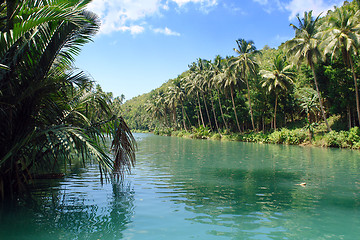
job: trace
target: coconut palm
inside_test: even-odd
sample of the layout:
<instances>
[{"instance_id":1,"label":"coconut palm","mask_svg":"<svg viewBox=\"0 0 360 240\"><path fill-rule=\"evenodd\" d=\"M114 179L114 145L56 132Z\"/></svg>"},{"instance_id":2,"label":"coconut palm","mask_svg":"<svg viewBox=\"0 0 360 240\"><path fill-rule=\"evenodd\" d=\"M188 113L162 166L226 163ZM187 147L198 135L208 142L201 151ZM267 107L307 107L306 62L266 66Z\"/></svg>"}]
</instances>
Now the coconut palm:
<instances>
[{"instance_id":1,"label":"coconut palm","mask_svg":"<svg viewBox=\"0 0 360 240\"><path fill-rule=\"evenodd\" d=\"M174 86L169 87L168 96L168 101L170 104L175 106L175 110L176 112L176 107L179 103L180 104L182 111L183 128L187 131L186 120L186 114L183 103L184 103L186 95L185 94L184 89L181 88L180 82L177 84L172 85Z\"/></svg>"},{"instance_id":2,"label":"coconut palm","mask_svg":"<svg viewBox=\"0 0 360 240\"><path fill-rule=\"evenodd\" d=\"M199 58L197 62L195 72L196 70L196 77L199 84L199 88L200 94L203 100L205 108L206 115L210 126L210 130L212 130L212 125L207 104L206 99L205 93L207 93L207 87L209 79L210 74L209 69L210 71L209 67L210 65L207 60L201 59Z\"/></svg>"},{"instance_id":3,"label":"coconut palm","mask_svg":"<svg viewBox=\"0 0 360 240\"><path fill-rule=\"evenodd\" d=\"M216 75L216 70L211 62L209 62L209 66L205 76L206 81L204 81L204 85L203 87L205 91L209 97L211 104L211 108L213 115L214 120L216 128L216 129L220 135L221 135L215 110L213 98L213 92L212 90L217 88L217 84L216 80L214 76Z\"/></svg>"},{"instance_id":4,"label":"coconut palm","mask_svg":"<svg viewBox=\"0 0 360 240\"><path fill-rule=\"evenodd\" d=\"M235 102L234 97L234 88L239 84L239 80L237 77L236 72L234 69L235 65L234 64L230 65L226 61L226 66L224 72L219 75L218 80L219 82L217 83L225 89L230 89L230 93L233 107L234 115L235 113L235 118L237 126L239 132L241 132L241 130L237 114Z\"/></svg>"},{"instance_id":5,"label":"coconut palm","mask_svg":"<svg viewBox=\"0 0 360 240\"><path fill-rule=\"evenodd\" d=\"M239 56L233 59L234 60L230 63L235 66L234 67L235 71L240 74L241 80L245 82L247 87L248 96L248 100L250 111L251 121L253 130L255 130L255 128L251 100L249 82L249 78L256 75L258 66L254 59L253 60L253 55L258 52L255 47L253 41L247 41L243 39L239 39L235 41L237 42L238 49L234 48L234 50Z\"/></svg>"},{"instance_id":6,"label":"coconut palm","mask_svg":"<svg viewBox=\"0 0 360 240\"><path fill-rule=\"evenodd\" d=\"M165 104L167 104L167 107L168 105L172 114L172 117L175 128L179 127L178 126L177 119L177 115L176 108L177 110L178 101L173 91L174 91L173 87L169 87L165 95Z\"/></svg>"},{"instance_id":7,"label":"coconut palm","mask_svg":"<svg viewBox=\"0 0 360 240\"><path fill-rule=\"evenodd\" d=\"M201 75L199 67L200 66L195 63L193 63L190 67L189 71L190 71L189 75L183 79L185 83L185 89L187 90L187 94L190 95L195 93L196 94L199 110L199 114L198 112L199 118L199 126L200 124L200 119L203 126L205 129L205 124L203 116L202 111L200 100L199 92L201 92Z\"/></svg>"},{"instance_id":8,"label":"coconut palm","mask_svg":"<svg viewBox=\"0 0 360 240\"><path fill-rule=\"evenodd\" d=\"M360 113L359 94L356 73L355 73L353 57L359 53L360 41L360 10L354 12L354 10L349 8L349 6L344 6L340 8L337 8L334 13L328 19L330 27L326 32L326 37L323 43L324 47L324 54L330 54L332 59L340 55L342 55L345 64L350 66L353 75L355 90L356 102L356 106L359 124L360 124Z\"/></svg>"},{"instance_id":9,"label":"coconut palm","mask_svg":"<svg viewBox=\"0 0 360 240\"><path fill-rule=\"evenodd\" d=\"M49 0L47 1L2 1L0 10L2 16L7 16L0 26L0 64L4 67L0 69L0 193L1 197L15 197L16 193L24 192L25 185L30 181L33 175L41 171L52 172L55 166L68 163L76 157L85 160L91 157L98 161L101 173L112 172L119 176L133 165L135 160L135 141L122 118L115 115L109 106L108 99L99 94L90 93L91 80L84 73L76 73L71 70L74 57L80 50L81 46L89 41L99 27L97 17L93 14L84 10L88 1L84 0L73 1ZM113 137L112 146L115 157L113 161L105 149L104 131ZM102 113L96 117L92 112Z\"/></svg>"},{"instance_id":10,"label":"coconut palm","mask_svg":"<svg viewBox=\"0 0 360 240\"><path fill-rule=\"evenodd\" d=\"M145 110L150 114L151 118L156 119L159 121L161 121L164 117L163 107L162 107L160 103L161 103L158 98L154 97L153 99L147 101L145 105Z\"/></svg>"},{"instance_id":11,"label":"coconut palm","mask_svg":"<svg viewBox=\"0 0 360 240\"><path fill-rule=\"evenodd\" d=\"M308 129L309 133L309 140L311 141L313 137L314 123L312 123L311 117L311 113L316 114L316 113L319 109L318 97L316 92L314 89L310 88L300 88L302 89L298 89L296 95L300 103L301 108L305 111L307 118L307 124L306 128Z\"/></svg>"},{"instance_id":12,"label":"coconut palm","mask_svg":"<svg viewBox=\"0 0 360 240\"><path fill-rule=\"evenodd\" d=\"M284 91L289 90L289 88L293 83L293 79L295 75L294 71L293 71L291 66L287 64L285 58L282 54L279 54L274 58L271 70L261 70L260 73L264 79L262 87L266 87L269 93L274 92L275 96L274 119L274 128L276 131L276 116L277 110L278 98L280 91Z\"/></svg>"},{"instance_id":13,"label":"coconut palm","mask_svg":"<svg viewBox=\"0 0 360 240\"><path fill-rule=\"evenodd\" d=\"M220 79L223 74L224 68L224 64L222 64L222 60L220 56L221 55L217 55L214 61L214 63L212 63L212 70L213 72L212 77L212 81L209 81L212 83L212 87L216 89L218 97L219 106L221 115L225 126L226 130L228 130L228 126L226 121L225 120L223 111L222 107L220 90L221 88L220 84L218 84L222 81Z\"/></svg>"},{"instance_id":14,"label":"coconut palm","mask_svg":"<svg viewBox=\"0 0 360 240\"><path fill-rule=\"evenodd\" d=\"M328 130L328 131L332 131L327 121L322 99L315 71L315 64L318 60L322 58L322 55L319 48L320 44L321 34L319 31L319 22L320 14L315 20L312 15L312 11L304 13L304 18L300 19L299 14L297 17L299 26L295 26L294 24L289 24L294 28L296 37L286 43L286 47L288 50L288 54L292 57L293 61L299 65L304 60L311 69L313 73L314 81L319 100L319 104L321 109L322 116Z\"/></svg>"}]
</instances>

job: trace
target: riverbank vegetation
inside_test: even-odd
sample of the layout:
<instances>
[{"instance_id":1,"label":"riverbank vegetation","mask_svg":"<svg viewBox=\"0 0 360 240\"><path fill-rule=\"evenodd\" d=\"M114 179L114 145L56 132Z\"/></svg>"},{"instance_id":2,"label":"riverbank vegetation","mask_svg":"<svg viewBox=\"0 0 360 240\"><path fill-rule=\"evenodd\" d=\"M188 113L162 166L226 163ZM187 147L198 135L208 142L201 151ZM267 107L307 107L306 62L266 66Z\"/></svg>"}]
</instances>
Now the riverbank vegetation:
<instances>
[{"instance_id":1,"label":"riverbank vegetation","mask_svg":"<svg viewBox=\"0 0 360 240\"><path fill-rule=\"evenodd\" d=\"M113 102L111 96L103 92L100 87L95 88L92 79L83 72L74 67L73 61L83 45L90 41L99 28L98 17L85 9L89 0L73 0L23 1L15 0L13 1L1 1L0 6L1 21L0 26L0 198L14 198L26 192L27 184L32 183L37 176L60 176L71 163L91 160L99 164L101 174L114 174L119 176L133 165L135 160L135 141L128 127L116 108L112 108ZM106 135L112 139L111 146L114 157L110 157L109 152L106 148Z\"/></svg>"},{"instance_id":2,"label":"riverbank vegetation","mask_svg":"<svg viewBox=\"0 0 360 240\"><path fill-rule=\"evenodd\" d=\"M359 132L360 110L358 88L358 81L360 70L359 52L360 42L360 18L359 1L344 2L343 6L314 17L312 11L305 12L303 16L298 16L296 22L290 25L294 30L295 36L275 49L266 46L260 50L256 49L255 42L241 38L234 42L234 56L217 56L212 60L198 59L190 65L188 70L149 93L137 97L125 103L122 107L125 118L132 129L153 131L157 134L183 136L198 138L226 139L253 142L297 144L313 144L321 146L336 147L359 148Z\"/></svg>"}]
</instances>

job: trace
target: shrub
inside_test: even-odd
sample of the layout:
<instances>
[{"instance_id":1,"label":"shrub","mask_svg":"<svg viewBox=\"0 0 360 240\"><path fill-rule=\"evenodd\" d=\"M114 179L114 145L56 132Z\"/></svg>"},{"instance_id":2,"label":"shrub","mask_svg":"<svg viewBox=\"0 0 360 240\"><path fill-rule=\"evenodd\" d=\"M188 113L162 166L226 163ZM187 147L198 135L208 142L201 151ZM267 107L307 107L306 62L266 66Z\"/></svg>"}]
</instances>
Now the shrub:
<instances>
[{"instance_id":1,"label":"shrub","mask_svg":"<svg viewBox=\"0 0 360 240\"><path fill-rule=\"evenodd\" d=\"M360 140L360 131L359 127L354 127L350 129L348 134L347 141L352 143L353 144L358 143Z\"/></svg>"},{"instance_id":2,"label":"shrub","mask_svg":"<svg viewBox=\"0 0 360 240\"><path fill-rule=\"evenodd\" d=\"M284 143L287 137L286 136L285 130L289 131L287 129L282 129L279 131L275 131L269 135L269 142L272 143L280 144Z\"/></svg>"},{"instance_id":3,"label":"shrub","mask_svg":"<svg viewBox=\"0 0 360 240\"><path fill-rule=\"evenodd\" d=\"M193 138L201 139L205 139L209 137L210 135L210 131L208 127L205 127L201 126L197 128L196 127L192 127Z\"/></svg>"},{"instance_id":4,"label":"shrub","mask_svg":"<svg viewBox=\"0 0 360 240\"><path fill-rule=\"evenodd\" d=\"M280 144L284 144L297 145L302 143L306 141L307 137L308 137L306 131L305 131L301 129L289 130L284 128L279 131L276 131L272 133L267 137L263 136L263 138L266 142Z\"/></svg>"},{"instance_id":5,"label":"shrub","mask_svg":"<svg viewBox=\"0 0 360 240\"><path fill-rule=\"evenodd\" d=\"M221 135L218 133L216 133L212 135L211 138L213 140L221 140Z\"/></svg>"}]
</instances>

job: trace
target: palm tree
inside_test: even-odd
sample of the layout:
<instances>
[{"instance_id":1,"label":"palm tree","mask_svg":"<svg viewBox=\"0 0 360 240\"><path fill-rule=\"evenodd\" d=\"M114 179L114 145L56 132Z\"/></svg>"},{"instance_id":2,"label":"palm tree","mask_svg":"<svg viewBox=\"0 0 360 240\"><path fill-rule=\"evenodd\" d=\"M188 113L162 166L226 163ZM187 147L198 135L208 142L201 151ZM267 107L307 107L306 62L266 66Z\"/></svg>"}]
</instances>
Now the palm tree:
<instances>
[{"instance_id":1,"label":"palm tree","mask_svg":"<svg viewBox=\"0 0 360 240\"><path fill-rule=\"evenodd\" d=\"M171 104L177 106L177 104L179 104L181 105L182 113L183 126L186 131L187 131L187 127L185 122L186 118L186 114L183 103L185 99L185 93L183 89L181 88L180 83L178 84L174 84L173 86L169 87L169 92L168 97L169 95L170 101L168 101L173 103Z\"/></svg>"},{"instance_id":2,"label":"palm tree","mask_svg":"<svg viewBox=\"0 0 360 240\"><path fill-rule=\"evenodd\" d=\"M276 131L276 118L278 99L279 92L282 90L288 90L293 83L293 79L295 75L294 71L292 71L292 67L286 63L285 58L282 54L279 54L274 58L271 70L264 70L260 71L261 75L265 79L261 87L266 87L270 93L273 92L275 93L275 97L274 118L274 128Z\"/></svg>"},{"instance_id":3,"label":"palm tree","mask_svg":"<svg viewBox=\"0 0 360 240\"><path fill-rule=\"evenodd\" d=\"M145 105L145 109L147 113L148 112L153 119L158 119L156 120L161 121L164 117L163 109L161 105L159 103L161 102L156 98L155 97L152 99L147 101Z\"/></svg>"},{"instance_id":4,"label":"palm tree","mask_svg":"<svg viewBox=\"0 0 360 240\"><path fill-rule=\"evenodd\" d=\"M178 126L177 119L177 114L176 112L178 101L173 91L172 87L169 87L168 90L165 95L165 103L169 106L170 110L172 113L172 117L175 128L179 127Z\"/></svg>"},{"instance_id":5,"label":"palm tree","mask_svg":"<svg viewBox=\"0 0 360 240\"><path fill-rule=\"evenodd\" d=\"M234 50L239 56L233 59L235 60L230 64L232 64L236 67L234 68L237 73L240 73L241 79L243 81L246 83L248 95L248 100L250 111L252 127L255 132L255 128L251 100L249 82L249 78L256 75L257 69L257 64L253 58L252 59L253 54L258 53L255 46L253 41L247 41L243 39L239 39L235 41L237 42L238 49L234 48Z\"/></svg>"},{"instance_id":6,"label":"palm tree","mask_svg":"<svg viewBox=\"0 0 360 240\"><path fill-rule=\"evenodd\" d=\"M199 94L200 90L200 86L201 84L199 74L197 70L196 71L197 66L196 63L193 63L190 67L189 72L190 70L190 74L186 77L184 79L185 83L185 87L187 91L187 94L190 95L194 93L196 94L199 110L199 126L200 124L200 119L203 126L205 129L205 123L203 117L202 111Z\"/></svg>"},{"instance_id":7,"label":"palm tree","mask_svg":"<svg viewBox=\"0 0 360 240\"><path fill-rule=\"evenodd\" d=\"M112 172L119 176L133 165L135 161L135 141L123 119L116 116L109 106L108 98L100 94L95 93L89 94L91 80L83 73L75 74L72 67L74 56L79 52L82 45L89 42L99 27L97 17L84 9L89 1L83 0L74 1L56 0L46 1L2 1L0 10L1 16L7 16L4 24L0 26L0 88L0 196L5 197L15 197L15 193L21 193L34 174L41 170L51 172L55 166L63 162L68 164L74 157L85 160L91 157L98 161L101 173ZM105 150L104 131L113 137L112 146L115 157L113 161ZM91 111L87 111L90 101L92 109L102 115L96 116Z\"/></svg>"},{"instance_id":8,"label":"palm tree","mask_svg":"<svg viewBox=\"0 0 360 240\"><path fill-rule=\"evenodd\" d=\"M212 82L212 87L216 89L218 97L219 106L221 115L225 126L226 130L228 130L228 126L226 121L225 120L222 106L221 99L220 88L221 88L219 83L222 81L220 79L222 75L223 77L224 68L224 64L222 64L222 60L220 56L221 55L217 55L212 66L213 75L212 73L212 79L211 84Z\"/></svg>"},{"instance_id":9,"label":"palm tree","mask_svg":"<svg viewBox=\"0 0 360 240\"><path fill-rule=\"evenodd\" d=\"M239 132L241 132L241 130L237 114L235 102L234 97L234 88L237 84L238 86L238 79L236 75L236 72L233 67L237 65L227 65L224 72L220 74L220 75L218 78L219 82L218 82L221 87L222 85L224 89L230 89L231 98L233 107L234 115L235 113L235 118L237 126Z\"/></svg>"},{"instance_id":10,"label":"palm tree","mask_svg":"<svg viewBox=\"0 0 360 240\"><path fill-rule=\"evenodd\" d=\"M331 129L326 118L323 102L319 88L317 78L315 71L315 64L322 56L319 48L320 42L321 33L319 30L318 22L320 15L314 20L312 16L312 11L304 13L304 18L301 20L298 14L297 18L300 26L295 26L294 24L290 24L295 30L295 38L287 42L286 46L288 50L288 54L293 57L293 61L299 65L304 60L311 69L313 73L316 90L319 98L319 102L322 114L323 119L329 132Z\"/></svg>"},{"instance_id":11,"label":"palm tree","mask_svg":"<svg viewBox=\"0 0 360 240\"><path fill-rule=\"evenodd\" d=\"M199 58L196 67L197 65L196 72L196 78L198 79L199 85L199 90L202 97L204 103L205 109L210 127L210 130L212 130L212 126L211 119L209 113L205 95L205 92L207 92L207 86L209 78L209 64L207 60L204 60Z\"/></svg>"},{"instance_id":12,"label":"palm tree","mask_svg":"<svg viewBox=\"0 0 360 240\"><path fill-rule=\"evenodd\" d=\"M315 114L316 111L319 110L318 106L319 106L317 93L314 89L310 88L302 88L297 90L297 97L300 101L300 105L303 109L303 111L305 111L307 118L307 123L308 121L307 127L309 131L309 140L311 141L313 137L313 124L311 118L311 113Z\"/></svg>"},{"instance_id":13,"label":"palm tree","mask_svg":"<svg viewBox=\"0 0 360 240\"><path fill-rule=\"evenodd\" d=\"M356 74L354 68L353 55L357 55L359 53L360 41L360 10L355 12L347 6L340 7L342 8L337 8L335 12L328 19L330 27L326 32L326 37L323 43L325 45L324 52L326 54L331 53L331 60L339 55L342 55L345 64L350 66L353 75L355 90L356 102L356 106L359 124L360 124L360 113L359 94Z\"/></svg>"},{"instance_id":14,"label":"palm tree","mask_svg":"<svg viewBox=\"0 0 360 240\"><path fill-rule=\"evenodd\" d=\"M210 96L211 107L215 123L216 128L219 134L221 135L215 110L213 99L213 88L217 89L217 83L214 76L216 75L216 70L214 67L214 63L213 65L210 61L209 66L209 68L206 74L206 78L205 76L206 81L204 83L204 88L205 90Z\"/></svg>"}]
</instances>

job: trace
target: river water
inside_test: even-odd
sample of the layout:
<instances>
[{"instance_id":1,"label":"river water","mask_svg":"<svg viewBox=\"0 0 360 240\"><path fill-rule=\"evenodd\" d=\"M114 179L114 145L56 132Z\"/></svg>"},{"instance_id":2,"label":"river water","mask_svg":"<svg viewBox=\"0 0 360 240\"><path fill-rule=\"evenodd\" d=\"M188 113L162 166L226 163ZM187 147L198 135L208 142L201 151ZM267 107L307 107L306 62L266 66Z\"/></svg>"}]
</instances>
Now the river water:
<instances>
[{"instance_id":1,"label":"river water","mask_svg":"<svg viewBox=\"0 0 360 240\"><path fill-rule=\"evenodd\" d=\"M0 209L0 239L133 239L137 240L146 239L294 239L360 239L360 151L304 147L185 139L181 138L155 136L151 134L135 134L139 148L136 167L122 184L101 183L97 167L92 165L71 174L64 179L50 182L45 181L32 190L35 197L31 200L15 204L1 204ZM300 183L307 183L304 188Z\"/></svg>"}]
</instances>

